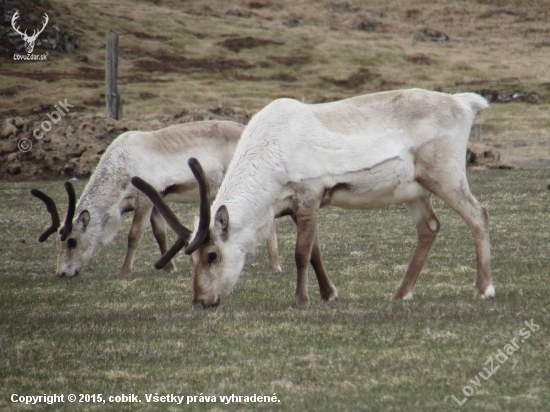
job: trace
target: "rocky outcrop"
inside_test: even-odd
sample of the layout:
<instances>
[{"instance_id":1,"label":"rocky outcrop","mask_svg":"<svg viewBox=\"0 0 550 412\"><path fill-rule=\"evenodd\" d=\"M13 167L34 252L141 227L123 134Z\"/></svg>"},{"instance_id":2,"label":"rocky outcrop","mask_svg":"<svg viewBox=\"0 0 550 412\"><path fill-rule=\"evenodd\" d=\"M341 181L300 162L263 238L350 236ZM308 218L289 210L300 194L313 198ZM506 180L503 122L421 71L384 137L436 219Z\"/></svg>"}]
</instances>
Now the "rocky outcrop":
<instances>
[{"instance_id":1,"label":"rocky outcrop","mask_svg":"<svg viewBox=\"0 0 550 412\"><path fill-rule=\"evenodd\" d=\"M503 169L513 169L517 168L513 165L502 162L500 152L494 148L481 142L473 141L469 141L468 143L466 159L466 163L469 168L475 168L480 169L480 168Z\"/></svg>"}]
</instances>

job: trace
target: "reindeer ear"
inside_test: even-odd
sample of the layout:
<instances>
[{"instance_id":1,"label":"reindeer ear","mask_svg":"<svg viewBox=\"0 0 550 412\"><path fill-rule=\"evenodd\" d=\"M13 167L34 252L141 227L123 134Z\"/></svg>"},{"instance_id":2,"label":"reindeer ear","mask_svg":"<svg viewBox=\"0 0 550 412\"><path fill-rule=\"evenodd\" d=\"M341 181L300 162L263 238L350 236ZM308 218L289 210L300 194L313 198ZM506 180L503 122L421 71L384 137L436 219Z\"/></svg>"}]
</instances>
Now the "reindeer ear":
<instances>
[{"instance_id":1,"label":"reindeer ear","mask_svg":"<svg viewBox=\"0 0 550 412\"><path fill-rule=\"evenodd\" d=\"M90 216L89 211L85 210L80 213L78 220L82 222L83 228L86 228L89 223L90 219Z\"/></svg>"},{"instance_id":2,"label":"reindeer ear","mask_svg":"<svg viewBox=\"0 0 550 412\"><path fill-rule=\"evenodd\" d=\"M220 206L215 215L215 228L221 232L222 236L223 237L227 237L228 233L229 217L228 211L225 205L221 205L223 206Z\"/></svg>"}]
</instances>

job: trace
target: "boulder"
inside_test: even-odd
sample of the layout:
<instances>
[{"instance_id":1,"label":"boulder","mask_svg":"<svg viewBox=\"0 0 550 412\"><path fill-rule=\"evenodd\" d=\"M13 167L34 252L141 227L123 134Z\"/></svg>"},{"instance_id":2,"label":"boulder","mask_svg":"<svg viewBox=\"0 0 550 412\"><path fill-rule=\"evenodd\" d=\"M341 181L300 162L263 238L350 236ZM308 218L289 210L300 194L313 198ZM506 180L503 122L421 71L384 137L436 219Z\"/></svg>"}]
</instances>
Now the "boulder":
<instances>
[{"instance_id":1,"label":"boulder","mask_svg":"<svg viewBox=\"0 0 550 412\"><path fill-rule=\"evenodd\" d=\"M466 160L467 167L472 168L515 169L515 166L502 162L500 152L494 148L481 142L473 141L468 141Z\"/></svg>"},{"instance_id":2,"label":"boulder","mask_svg":"<svg viewBox=\"0 0 550 412\"><path fill-rule=\"evenodd\" d=\"M442 42L446 42L450 41L450 37L441 32L427 28L414 32L413 41L427 41Z\"/></svg>"}]
</instances>

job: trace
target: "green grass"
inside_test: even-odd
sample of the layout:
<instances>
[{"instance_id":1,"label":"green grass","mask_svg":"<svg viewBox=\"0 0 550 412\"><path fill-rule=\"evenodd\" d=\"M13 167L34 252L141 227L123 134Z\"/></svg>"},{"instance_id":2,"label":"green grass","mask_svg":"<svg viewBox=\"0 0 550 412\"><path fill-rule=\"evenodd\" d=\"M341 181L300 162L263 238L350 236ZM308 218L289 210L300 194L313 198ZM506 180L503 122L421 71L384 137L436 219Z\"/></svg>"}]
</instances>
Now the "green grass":
<instances>
[{"instance_id":1,"label":"green grass","mask_svg":"<svg viewBox=\"0 0 550 412\"><path fill-rule=\"evenodd\" d=\"M10 401L10 395L72 394L137 395L143 401L139 404L93 403L28 406L28 410L176 410L176 404L146 403L145 394L216 395L218 403L182 405L187 410L437 410L550 410L550 309L548 305L550 261L550 192L545 188L550 181L550 171L472 171L470 181L474 194L490 212L495 300L477 301L472 298L475 275L475 253L472 235L461 219L437 199L435 206L442 228L416 288L413 302L389 302L389 298L403 275L416 243L415 228L403 206L368 213L326 209L321 212L321 241L325 265L340 294L338 302L320 303L314 275L310 274L310 306L294 307L295 270L292 251L296 232L289 218L279 220L279 243L284 273L266 274L266 248L260 246L256 255L250 255L238 285L217 310L205 311L191 307L190 267L183 256L177 256L178 272L172 275L151 268L159 253L150 232L138 249L134 275L124 280L115 276L123 259L130 216L113 244L100 249L77 278L70 280L55 279L56 243L51 239L41 245L35 240L49 221L44 206L29 194L29 188L39 187L64 205L65 195L60 182L22 183L0 183L0 218L2 267L0 276L0 410L24 409ZM488 381L460 408L450 396L463 399L462 389L485 367L484 363L513 338L530 319L541 326ZM219 395L270 395L276 393L280 403L221 404ZM195 207L180 207L178 213L189 223ZM83 190L84 181L76 183L77 194Z\"/></svg>"}]
</instances>

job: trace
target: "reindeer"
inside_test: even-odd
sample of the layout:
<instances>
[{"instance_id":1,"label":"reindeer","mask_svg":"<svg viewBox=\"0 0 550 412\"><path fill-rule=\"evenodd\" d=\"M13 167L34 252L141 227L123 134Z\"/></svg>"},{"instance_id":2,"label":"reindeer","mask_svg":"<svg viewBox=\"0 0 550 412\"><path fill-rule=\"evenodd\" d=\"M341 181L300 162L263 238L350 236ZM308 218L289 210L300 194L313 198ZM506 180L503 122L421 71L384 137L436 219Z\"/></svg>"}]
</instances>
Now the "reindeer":
<instances>
[{"instance_id":1,"label":"reindeer","mask_svg":"<svg viewBox=\"0 0 550 412\"><path fill-rule=\"evenodd\" d=\"M440 227L432 205L432 193L440 198L465 220L474 235L477 258L477 277L474 296L481 298L492 297L495 293L491 280L490 267L489 220L487 210L471 195L465 171L465 158L470 129L477 112L488 107L487 100L474 93L447 94L416 89L377 93L319 105L307 105L291 99L276 100L256 114L244 131L226 175L210 209L207 195L201 200L200 219L193 240L184 251L190 255L194 273L194 303L206 307L217 306L222 298L230 293L239 278L248 252L269 233L274 217L290 214L298 226L295 254L298 279L294 302L301 304L308 303L307 282L308 262L322 269L319 247L317 223L319 208L330 205L351 209L366 210L383 208L395 204L405 204L417 228L418 243L407 271L392 299L412 299L413 289ZM199 161L191 159L189 163L204 190L208 189ZM155 205L160 206L160 198L148 189L145 193L155 198Z\"/></svg>"},{"instance_id":2,"label":"reindeer","mask_svg":"<svg viewBox=\"0 0 550 412\"><path fill-rule=\"evenodd\" d=\"M99 243L107 244L114 238L121 225L121 214L131 211L135 212L128 237L128 248L124 262L118 274L125 276L131 274L135 252L144 232L148 218L151 222L153 233L163 255L167 250L165 221L147 197L130 184L130 178L135 175L146 178L167 202L194 203L198 201L198 189L196 180L185 165L185 161L192 156L199 157L206 170L205 177L216 191L227 169L244 126L229 121L204 121L173 126L153 132L128 131L117 137L107 148L77 204L74 188L70 182L64 183L69 199L68 210L63 226L59 232L59 252L57 264L57 277L75 277L91 257ZM54 201L41 191L34 189L30 192L45 203L52 220L51 227L40 236L39 241L43 242L60 227L60 220ZM280 270L275 228L267 240L270 270ZM154 265L158 269L162 268L169 273L177 269L171 260L162 258ZM186 245L191 231L184 228L184 237L182 245Z\"/></svg>"},{"instance_id":3,"label":"reindeer","mask_svg":"<svg viewBox=\"0 0 550 412\"><path fill-rule=\"evenodd\" d=\"M33 30L33 35L28 37L26 29L24 33L20 31L18 27L14 24L19 17L19 11L16 11L13 16L11 22L12 26L16 33L20 34L25 42L25 47L28 54L32 53L37 39L39 34L44 30L49 20L47 13L44 13L45 20L41 29L39 30Z\"/></svg>"}]
</instances>

